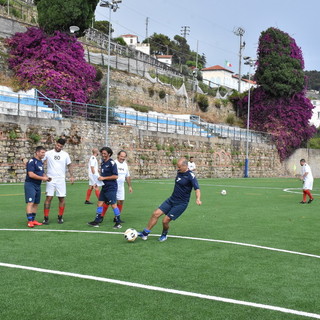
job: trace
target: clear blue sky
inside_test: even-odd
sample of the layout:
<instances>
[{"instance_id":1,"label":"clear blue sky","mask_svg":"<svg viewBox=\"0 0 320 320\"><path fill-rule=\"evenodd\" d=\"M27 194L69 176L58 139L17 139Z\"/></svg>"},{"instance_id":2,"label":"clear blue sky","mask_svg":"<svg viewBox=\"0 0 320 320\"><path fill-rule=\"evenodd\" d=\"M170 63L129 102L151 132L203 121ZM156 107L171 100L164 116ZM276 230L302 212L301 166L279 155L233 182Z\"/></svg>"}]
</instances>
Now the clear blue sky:
<instances>
[{"instance_id":1,"label":"clear blue sky","mask_svg":"<svg viewBox=\"0 0 320 320\"><path fill-rule=\"evenodd\" d=\"M156 32L167 35L171 39L177 34L181 34L181 26L190 26L190 31L187 40L192 50L197 51L197 41L199 54L205 53L207 60L207 67L217 65L225 66L225 59L233 65L229 69L237 73L238 71L239 37L232 32L238 27L245 29L244 40L246 44L242 55L255 58L260 34L270 27L276 27L292 36L302 51L305 62L305 70L320 70L320 43L319 38L320 0L199 0L195 1L187 0L124 0L119 5L119 9L111 14L111 21L114 29L113 38L128 33L137 35L141 43L146 38L146 18L149 17L148 32L149 36ZM109 14L109 9L98 5L96 11L96 20L108 20ZM247 66L242 66L243 74L248 71Z\"/></svg>"}]
</instances>

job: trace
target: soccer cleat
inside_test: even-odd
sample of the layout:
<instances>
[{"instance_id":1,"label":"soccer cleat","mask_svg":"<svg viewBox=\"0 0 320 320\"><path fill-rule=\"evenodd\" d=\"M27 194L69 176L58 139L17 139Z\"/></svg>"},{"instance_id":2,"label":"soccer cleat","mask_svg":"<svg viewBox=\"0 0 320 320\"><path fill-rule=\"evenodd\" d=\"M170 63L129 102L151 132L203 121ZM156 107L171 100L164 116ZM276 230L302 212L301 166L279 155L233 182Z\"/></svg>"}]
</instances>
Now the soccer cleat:
<instances>
[{"instance_id":1,"label":"soccer cleat","mask_svg":"<svg viewBox=\"0 0 320 320\"><path fill-rule=\"evenodd\" d=\"M63 224L64 222L63 217L59 215L58 216L58 224Z\"/></svg>"},{"instance_id":2,"label":"soccer cleat","mask_svg":"<svg viewBox=\"0 0 320 320\"><path fill-rule=\"evenodd\" d=\"M38 226L43 224L35 220L33 221L32 221L34 226Z\"/></svg>"},{"instance_id":3,"label":"soccer cleat","mask_svg":"<svg viewBox=\"0 0 320 320\"><path fill-rule=\"evenodd\" d=\"M115 217L114 216L113 222L116 223L117 222ZM120 219L119 223L120 221L120 223L124 223L126 222Z\"/></svg>"},{"instance_id":4,"label":"soccer cleat","mask_svg":"<svg viewBox=\"0 0 320 320\"><path fill-rule=\"evenodd\" d=\"M167 240L167 235L161 235L158 240L158 241L163 242Z\"/></svg>"},{"instance_id":5,"label":"soccer cleat","mask_svg":"<svg viewBox=\"0 0 320 320\"><path fill-rule=\"evenodd\" d=\"M306 202L305 201L301 201L300 204L306 204Z\"/></svg>"},{"instance_id":6,"label":"soccer cleat","mask_svg":"<svg viewBox=\"0 0 320 320\"><path fill-rule=\"evenodd\" d=\"M34 226L34 221L28 221L28 222L27 226L31 228L35 227Z\"/></svg>"},{"instance_id":7,"label":"soccer cleat","mask_svg":"<svg viewBox=\"0 0 320 320\"><path fill-rule=\"evenodd\" d=\"M44 217L44 219L42 223L43 224L45 225L49 225L49 218L48 217Z\"/></svg>"},{"instance_id":8,"label":"soccer cleat","mask_svg":"<svg viewBox=\"0 0 320 320\"><path fill-rule=\"evenodd\" d=\"M87 224L94 227L99 227L100 223L96 221L91 221L93 222L88 222Z\"/></svg>"},{"instance_id":9,"label":"soccer cleat","mask_svg":"<svg viewBox=\"0 0 320 320\"><path fill-rule=\"evenodd\" d=\"M83 203L86 204L93 204L93 203L87 200Z\"/></svg>"},{"instance_id":10,"label":"soccer cleat","mask_svg":"<svg viewBox=\"0 0 320 320\"><path fill-rule=\"evenodd\" d=\"M119 223L115 223L115 226L114 224L113 229L118 229L122 228L122 225Z\"/></svg>"},{"instance_id":11,"label":"soccer cleat","mask_svg":"<svg viewBox=\"0 0 320 320\"><path fill-rule=\"evenodd\" d=\"M148 239L148 235L144 235L143 232L138 232L138 237L139 237L143 240L147 240Z\"/></svg>"},{"instance_id":12,"label":"soccer cleat","mask_svg":"<svg viewBox=\"0 0 320 320\"><path fill-rule=\"evenodd\" d=\"M315 199L309 199L308 204L309 204Z\"/></svg>"}]
</instances>

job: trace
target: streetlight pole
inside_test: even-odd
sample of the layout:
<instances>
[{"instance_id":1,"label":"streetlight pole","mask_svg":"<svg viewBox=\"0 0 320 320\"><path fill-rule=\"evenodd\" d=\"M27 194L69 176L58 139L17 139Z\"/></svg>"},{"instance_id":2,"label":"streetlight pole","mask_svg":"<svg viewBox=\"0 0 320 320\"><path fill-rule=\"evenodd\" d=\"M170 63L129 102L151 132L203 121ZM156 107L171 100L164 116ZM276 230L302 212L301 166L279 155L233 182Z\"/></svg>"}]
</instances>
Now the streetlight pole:
<instances>
[{"instance_id":1,"label":"streetlight pole","mask_svg":"<svg viewBox=\"0 0 320 320\"><path fill-rule=\"evenodd\" d=\"M249 138L250 118L250 112L251 92L251 87L250 83L251 77L251 67L254 67L256 60L249 57L244 57L245 63L243 64L249 65L249 76L248 80L249 84L248 99L247 120L246 139L246 151L245 168L244 177L247 178L249 177Z\"/></svg>"},{"instance_id":2,"label":"streetlight pole","mask_svg":"<svg viewBox=\"0 0 320 320\"><path fill-rule=\"evenodd\" d=\"M242 50L245 46L245 42L242 42L242 38L245 32L245 31L242 27L238 27L237 30L234 31L234 34L240 37L239 55L239 69L238 88L238 92L241 93L241 72L242 54Z\"/></svg>"},{"instance_id":3,"label":"streetlight pole","mask_svg":"<svg viewBox=\"0 0 320 320\"><path fill-rule=\"evenodd\" d=\"M111 40L111 11L112 9L115 13L118 8L119 8L118 3L122 3L122 0L115 0L109 1L101 0L100 6L109 8L109 20L108 41L108 58L106 85L106 117L105 124L106 128L105 135L105 145L108 146L109 126L109 116L110 84L110 62Z\"/></svg>"}]
</instances>

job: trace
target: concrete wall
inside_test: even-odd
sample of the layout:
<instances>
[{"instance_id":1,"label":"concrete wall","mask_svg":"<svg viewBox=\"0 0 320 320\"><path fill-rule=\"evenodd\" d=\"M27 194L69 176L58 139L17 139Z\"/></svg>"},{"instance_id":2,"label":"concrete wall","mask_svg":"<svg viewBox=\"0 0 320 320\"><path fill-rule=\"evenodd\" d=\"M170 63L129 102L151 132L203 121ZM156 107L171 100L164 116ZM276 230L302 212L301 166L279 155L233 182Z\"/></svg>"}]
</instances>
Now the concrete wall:
<instances>
[{"instance_id":1,"label":"concrete wall","mask_svg":"<svg viewBox=\"0 0 320 320\"><path fill-rule=\"evenodd\" d=\"M0 16L0 26L1 24L0 33L0 37L5 37L3 38L9 37L18 32L25 32L27 29L27 27L31 27L31 25L26 24L22 22L19 22L10 18Z\"/></svg>"},{"instance_id":2,"label":"concrete wall","mask_svg":"<svg viewBox=\"0 0 320 320\"><path fill-rule=\"evenodd\" d=\"M228 139L199 137L143 131L129 126L113 125L109 127L109 145L115 153L122 149L128 150L128 160L133 178L172 178L175 174L175 159L185 156L194 156L197 167L197 174L198 178L229 177L243 177L245 154L245 143ZM93 122L61 120L51 120L32 118L7 115L0 115L0 182L20 182L25 180L25 163L32 156L37 145L42 145L51 150L56 138L62 136L67 139L66 151L70 153L74 166L75 177L79 180L87 179L87 163L93 147L101 148L104 144L105 134L105 125ZM264 144L250 144L250 177L277 177L284 174L284 168L280 162L276 148L272 145ZM31 140L32 133L39 136L40 141Z\"/></svg>"},{"instance_id":3,"label":"concrete wall","mask_svg":"<svg viewBox=\"0 0 320 320\"><path fill-rule=\"evenodd\" d=\"M291 176L295 176L300 175L301 171L300 163L300 159L304 158L306 161L310 166L311 167L314 178L320 178L320 150L318 149L311 149L301 148L299 149L298 149L284 162L285 174Z\"/></svg>"}]
</instances>

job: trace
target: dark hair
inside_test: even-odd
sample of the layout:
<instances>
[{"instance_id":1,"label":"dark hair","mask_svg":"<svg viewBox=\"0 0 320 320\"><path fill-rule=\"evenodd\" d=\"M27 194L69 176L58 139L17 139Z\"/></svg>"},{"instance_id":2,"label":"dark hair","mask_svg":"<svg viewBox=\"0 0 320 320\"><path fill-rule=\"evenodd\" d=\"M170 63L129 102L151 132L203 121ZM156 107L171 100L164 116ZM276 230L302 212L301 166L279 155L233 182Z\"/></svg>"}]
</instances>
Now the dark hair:
<instances>
[{"instance_id":1,"label":"dark hair","mask_svg":"<svg viewBox=\"0 0 320 320\"><path fill-rule=\"evenodd\" d=\"M35 150L36 153L40 151L45 150L46 152L46 149L42 146L37 146Z\"/></svg>"},{"instance_id":2,"label":"dark hair","mask_svg":"<svg viewBox=\"0 0 320 320\"><path fill-rule=\"evenodd\" d=\"M305 162L307 161L303 158L299 161L301 162Z\"/></svg>"},{"instance_id":3,"label":"dark hair","mask_svg":"<svg viewBox=\"0 0 320 320\"><path fill-rule=\"evenodd\" d=\"M119 156L123 151L126 155L127 157L127 152L124 150L120 150L117 154Z\"/></svg>"},{"instance_id":4,"label":"dark hair","mask_svg":"<svg viewBox=\"0 0 320 320\"><path fill-rule=\"evenodd\" d=\"M113 152L111 148L107 147L104 147L100 149L100 153L102 153L102 151L105 151L109 154L110 158L113 154Z\"/></svg>"},{"instance_id":5,"label":"dark hair","mask_svg":"<svg viewBox=\"0 0 320 320\"><path fill-rule=\"evenodd\" d=\"M66 141L65 139L61 138L59 138L56 142L62 145L65 145Z\"/></svg>"}]
</instances>

